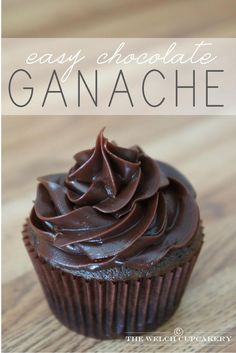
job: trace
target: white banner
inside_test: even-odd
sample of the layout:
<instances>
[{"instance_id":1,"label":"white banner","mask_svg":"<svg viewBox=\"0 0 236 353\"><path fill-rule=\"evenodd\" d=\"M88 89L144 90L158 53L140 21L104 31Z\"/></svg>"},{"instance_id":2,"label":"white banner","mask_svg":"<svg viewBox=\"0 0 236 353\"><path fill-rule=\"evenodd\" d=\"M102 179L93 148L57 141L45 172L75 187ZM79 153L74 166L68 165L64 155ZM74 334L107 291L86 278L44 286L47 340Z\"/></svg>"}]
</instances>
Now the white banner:
<instances>
[{"instance_id":1,"label":"white banner","mask_svg":"<svg viewBox=\"0 0 236 353\"><path fill-rule=\"evenodd\" d=\"M3 54L2 67L3 78L2 89L3 115L223 115L236 115L236 39L230 38L134 38L82 38L62 38L8 39L2 39L3 47Z\"/></svg>"}]
</instances>

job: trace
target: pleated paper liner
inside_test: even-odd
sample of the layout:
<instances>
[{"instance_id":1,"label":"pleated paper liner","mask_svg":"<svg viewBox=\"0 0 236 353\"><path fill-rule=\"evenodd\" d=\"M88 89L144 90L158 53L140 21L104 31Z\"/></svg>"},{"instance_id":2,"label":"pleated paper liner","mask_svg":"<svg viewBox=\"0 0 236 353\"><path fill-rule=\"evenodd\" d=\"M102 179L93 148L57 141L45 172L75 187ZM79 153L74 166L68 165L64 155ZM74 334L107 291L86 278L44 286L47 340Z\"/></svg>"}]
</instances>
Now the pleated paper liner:
<instances>
[{"instance_id":1,"label":"pleated paper liner","mask_svg":"<svg viewBox=\"0 0 236 353\"><path fill-rule=\"evenodd\" d=\"M52 311L61 323L70 329L84 335L101 339L110 338L115 338L154 330L169 318L174 312L178 306L186 286L199 253L193 256L191 260L169 272L165 274L136 280L118 281L92 280L86 280L80 277L76 277L52 266L38 256L31 244L25 226L23 233L23 238L24 242L40 281L49 305Z\"/></svg>"}]
</instances>

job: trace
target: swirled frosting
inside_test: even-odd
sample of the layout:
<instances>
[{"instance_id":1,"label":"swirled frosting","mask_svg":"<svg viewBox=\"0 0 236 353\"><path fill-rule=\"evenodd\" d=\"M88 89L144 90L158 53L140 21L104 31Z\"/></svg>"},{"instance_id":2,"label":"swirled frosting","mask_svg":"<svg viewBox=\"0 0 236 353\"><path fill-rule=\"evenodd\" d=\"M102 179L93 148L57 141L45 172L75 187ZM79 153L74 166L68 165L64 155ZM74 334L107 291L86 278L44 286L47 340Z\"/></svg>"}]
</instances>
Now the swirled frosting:
<instances>
[{"instance_id":1,"label":"swirled frosting","mask_svg":"<svg viewBox=\"0 0 236 353\"><path fill-rule=\"evenodd\" d=\"M101 131L97 138L95 147L91 149L80 152L75 155L75 164L67 174L60 174L50 175L38 178L39 182L36 199L30 217L30 225L36 237L35 245L39 254L43 257L64 268L72 269L85 268L94 270L123 263L128 268L143 268L159 262L169 251L186 246L194 236L199 223L199 213L195 198L195 193L192 187L185 177L174 168L164 163L154 160L148 156L137 146L128 149L120 147L106 139Z\"/></svg>"}]
</instances>

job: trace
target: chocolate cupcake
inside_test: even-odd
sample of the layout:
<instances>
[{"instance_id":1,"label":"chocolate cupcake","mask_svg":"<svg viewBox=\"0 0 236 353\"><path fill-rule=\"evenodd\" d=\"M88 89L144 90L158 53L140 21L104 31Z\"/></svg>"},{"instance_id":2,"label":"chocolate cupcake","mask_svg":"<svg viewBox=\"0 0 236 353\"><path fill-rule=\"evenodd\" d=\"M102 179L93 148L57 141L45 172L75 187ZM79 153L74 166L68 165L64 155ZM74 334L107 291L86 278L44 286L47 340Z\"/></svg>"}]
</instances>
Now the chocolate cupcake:
<instances>
[{"instance_id":1,"label":"chocolate cupcake","mask_svg":"<svg viewBox=\"0 0 236 353\"><path fill-rule=\"evenodd\" d=\"M23 231L23 238L51 310L64 325L80 334L100 338L114 338L154 330L171 316L178 306L201 248L203 236L195 192L188 180L178 171L168 164L154 160L148 156L137 145L127 150L105 139L101 130L94 148L80 152L75 155L75 164L67 174L57 174L40 177L35 203Z\"/></svg>"}]
</instances>

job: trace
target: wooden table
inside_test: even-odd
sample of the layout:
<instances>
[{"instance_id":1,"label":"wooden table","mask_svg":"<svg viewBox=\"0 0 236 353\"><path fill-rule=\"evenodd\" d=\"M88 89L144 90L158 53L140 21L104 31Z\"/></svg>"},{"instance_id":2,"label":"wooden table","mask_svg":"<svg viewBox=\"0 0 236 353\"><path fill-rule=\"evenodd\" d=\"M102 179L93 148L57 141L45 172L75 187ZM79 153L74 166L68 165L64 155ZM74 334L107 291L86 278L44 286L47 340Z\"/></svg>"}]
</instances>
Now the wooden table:
<instances>
[{"instance_id":1,"label":"wooden table","mask_svg":"<svg viewBox=\"0 0 236 353\"><path fill-rule=\"evenodd\" d=\"M235 218L236 174L235 152L236 148L236 121L235 117L223 118L196 117L192 118L162 117L84 117L3 117L3 124L3 301L3 352L172 352L197 351L235 352L236 348L235 294L236 290L235 270L236 248ZM175 327L180 327L188 334L221 334L234 336L231 343L212 346L206 343L179 343L174 345L170 343L129 343L124 340L100 341L77 335L63 327L51 314L21 239L21 229L25 218L29 213L35 194L37 176L53 172L66 171L73 164L72 157L77 151L93 146L97 132L106 125L105 135L115 140L122 146L130 146L138 142L149 155L169 162L184 172L193 183L198 192L198 199L205 228L205 244L181 304L175 315L154 334L166 332L172 333Z\"/></svg>"},{"instance_id":2,"label":"wooden table","mask_svg":"<svg viewBox=\"0 0 236 353\"><path fill-rule=\"evenodd\" d=\"M236 352L235 296L236 288L234 267L236 255L235 223L236 169L235 157L236 145L236 118L194 118L114 117L92 117L81 118L73 117L15 117L3 117L3 272L3 352L186 352L212 351L223 352ZM171 334L176 327L182 327L186 334L218 334L233 335L232 343L213 346L208 344L186 343L173 344L169 343L128 343L124 340L100 341L79 336L67 330L51 315L21 239L21 229L25 218L29 213L35 194L37 176L67 170L72 164L72 155L79 150L92 146L99 128L107 126L106 135L111 139L115 139L120 145L127 146L138 143L152 156L169 162L182 170L192 181L198 192L198 198L205 227L205 244L181 304L175 315L163 326L157 330L159 334L165 332ZM202 37L236 37L236 0L121 0L116 2L107 0L82 2L77 0L57 1L3 0L3 37Z\"/></svg>"},{"instance_id":3,"label":"wooden table","mask_svg":"<svg viewBox=\"0 0 236 353\"><path fill-rule=\"evenodd\" d=\"M86 1L72 0L68 1L48 0L33 1L29 0L3 0L3 37L10 37L202 37L236 37L235 17L236 19L236 0L121 0L117 1L103 0L94 0Z\"/></svg>"}]
</instances>

